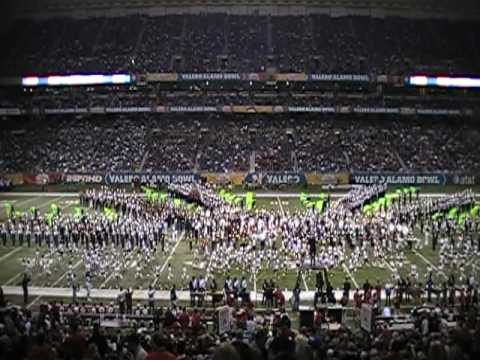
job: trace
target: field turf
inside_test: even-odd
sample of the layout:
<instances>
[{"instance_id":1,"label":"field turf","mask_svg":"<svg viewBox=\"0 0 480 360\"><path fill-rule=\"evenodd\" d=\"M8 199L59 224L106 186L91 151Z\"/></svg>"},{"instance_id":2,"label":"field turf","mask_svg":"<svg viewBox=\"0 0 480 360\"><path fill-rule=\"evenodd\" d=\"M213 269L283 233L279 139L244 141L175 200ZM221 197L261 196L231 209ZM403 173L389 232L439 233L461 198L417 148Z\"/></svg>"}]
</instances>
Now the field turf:
<instances>
[{"instance_id":1,"label":"field turf","mask_svg":"<svg viewBox=\"0 0 480 360\"><path fill-rule=\"evenodd\" d=\"M182 276L182 271L185 266L188 276L206 274L206 263L198 264L189 249L187 238L183 238L178 243L172 242L163 254L159 249L154 255L150 268L143 272L141 277L136 276L135 261L143 254L129 254L127 261L128 267L123 273L123 278L119 283L124 287L131 287L135 289L147 288L153 281L154 266L159 266L165 268L154 285L158 288L168 288L172 282L176 284L178 288L186 288L187 284ZM56 197L34 196L22 196L7 194L0 194L0 223L6 221L5 202L13 203L16 211L25 212L32 206L39 209L42 214L48 211L50 205L54 203L60 207L62 212L73 212L78 203L78 197L65 195ZM74 265L74 271L81 286L83 286L85 268L80 260L80 252L67 252L61 257L56 257L51 277L47 278L46 274L38 271L33 274L31 286L42 286L68 287L69 283L66 274L69 261ZM4 248L0 243L0 285L20 285L22 269L22 258L33 257L36 251L46 252L47 248L28 247L14 248L9 244ZM386 265L374 264L360 268L350 275L343 268L339 267L329 272L330 279L334 287L341 288L347 277L351 282L360 286L368 279L372 284L378 280L382 283L392 280L392 270ZM257 289L260 293L263 280L273 278L283 288L292 289L298 276L296 269L289 269L275 274L272 269L262 269L254 277L237 269L232 271L231 276L240 276L245 275L249 282L249 286L252 290ZM406 260L401 270L401 274L407 274L410 270L412 264L416 264L421 281L425 281L429 267L438 265L438 253L432 252L430 244L415 251L406 252ZM286 198L280 198L274 197L256 199L256 208L285 212L294 212L302 207L298 197ZM119 285L113 278L93 278L93 288L115 288ZM315 272L305 271L301 279L301 285L304 290L314 290ZM480 267L480 259L476 257L467 260L466 272L474 271L478 275ZM437 283L444 280L451 270L446 269L443 274L438 271L434 271L434 277ZM227 274L214 274L221 287ZM167 263L171 264L173 278L170 282L167 278ZM418 230L416 235L423 242L423 234Z\"/></svg>"}]
</instances>

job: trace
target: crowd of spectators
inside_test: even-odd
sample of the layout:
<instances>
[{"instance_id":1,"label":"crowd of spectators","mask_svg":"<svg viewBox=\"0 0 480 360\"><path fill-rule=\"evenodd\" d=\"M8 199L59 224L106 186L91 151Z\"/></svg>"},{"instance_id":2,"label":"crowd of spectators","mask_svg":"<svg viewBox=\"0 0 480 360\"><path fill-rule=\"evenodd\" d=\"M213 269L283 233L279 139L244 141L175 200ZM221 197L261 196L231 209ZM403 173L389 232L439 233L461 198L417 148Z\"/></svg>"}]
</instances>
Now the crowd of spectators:
<instances>
[{"instance_id":1,"label":"crowd of spectators","mask_svg":"<svg viewBox=\"0 0 480 360\"><path fill-rule=\"evenodd\" d=\"M2 308L0 315L0 357L7 359L34 359L51 360L58 359L99 360L103 359L140 360L173 359L255 360L270 359L366 360L438 360L477 359L480 354L480 348L477 340L480 335L480 325L476 308L465 311L438 307L414 309L410 315L405 317L412 326L396 329L387 325L383 320L376 323L371 333L361 331L355 326L333 326L326 312L316 311L313 325L297 327L292 325L291 315L286 310L258 312L251 307L231 309L232 323L230 330L219 335L216 314L201 310L172 307L158 312L150 319L140 314L129 321L126 316L117 316L108 322L107 314L112 305L79 305L65 306L60 303L51 303L33 311L11 307ZM93 307L105 315L91 316L86 313ZM450 325L451 318L457 320Z\"/></svg>"},{"instance_id":2,"label":"crowd of spectators","mask_svg":"<svg viewBox=\"0 0 480 360\"><path fill-rule=\"evenodd\" d=\"M477 49L480 44L480 37L472 30L477 24L469 21L424 20L393 17L379 18L352 16L334 18L325 15L278 16L229 15L219 14L149 16L140 15L111 18L28 20L15 21L3 40L2 48L7 50L0 67L4 75L62 72L99 72L131 71L136 73L149 72L207 72L216 71L262 72L272 67L282 71L299 71L331 73L372 73L403 74L407 72L430 71L472 73L479 70Z\"/></svg>"},{"instance_id":3,"label":"crowd of spectators","mask_svg":"<svg viewBox=\"0 0 480 360\"><path fill-rule=\"evenodd\" d=\"M480 159L477 149L480 130L476 122L466 119L439 119L431 118L407 119L391 117L384 119L373 116L357 115L353 118L343 116L290 114L286 115L194 114L121 114L78 116L54 115L43 119L6 121L0 133L0 169L4 172L29 171L37 173L46 172L168 171L190 171L194 170L221 172L234 171L249 171L253 156L257 170L283 171L296 169L306 171L332 172L345 171L455 171L470 173L479 170Z\"/></svg>"}]
</instances>

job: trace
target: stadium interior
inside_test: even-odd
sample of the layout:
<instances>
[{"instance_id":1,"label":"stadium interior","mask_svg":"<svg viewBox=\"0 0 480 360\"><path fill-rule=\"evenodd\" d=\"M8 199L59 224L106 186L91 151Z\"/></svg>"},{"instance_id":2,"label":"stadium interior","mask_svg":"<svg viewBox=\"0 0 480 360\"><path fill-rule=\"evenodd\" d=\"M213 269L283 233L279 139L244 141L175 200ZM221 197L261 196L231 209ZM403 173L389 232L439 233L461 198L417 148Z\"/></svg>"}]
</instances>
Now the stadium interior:
<instances>
[{"instance_id":1,"label":"stadium interior","mask_svg":"<svg viewBox=\"0 0 480 360\"><path fill-rule=\"evenodd\" d=\"M479 358L480 200L480 5L477 0L240 0L7 0L0 3L0 235L0 359L131 360L213 359L218 360L471 360Z\"/></svg>"}]
</instances>

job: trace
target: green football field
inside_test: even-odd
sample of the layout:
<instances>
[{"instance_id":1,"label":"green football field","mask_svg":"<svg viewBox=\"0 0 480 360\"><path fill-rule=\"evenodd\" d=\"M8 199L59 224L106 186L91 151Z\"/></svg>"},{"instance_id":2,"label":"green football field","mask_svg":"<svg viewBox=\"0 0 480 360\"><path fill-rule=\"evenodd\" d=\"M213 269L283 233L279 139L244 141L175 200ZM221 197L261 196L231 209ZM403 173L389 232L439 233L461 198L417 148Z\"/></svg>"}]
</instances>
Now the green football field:
<instances>
[{"instance_id":1,"label":"green football field","mask_svg":"<svg viewBox=\"0 0 480 360\"><path fill-rule=\"evenodd\" d=\"M117 252L112 255L124 257L126 266L122 271L123 279L114 279L110 276L93 278L93 288L117 288L119 285L136 289L144 289L154 282L156 288L165 289L174 283L181 288L186 288L187 284L184 274L184 267L188 275L206 275L206 259L196 258L189 248L188 241L180 236L178 241L171 241L163 254L159 249L153 254L147 267L137 273L136 264L145 255L141 252L125 253ZM49 276L38 269L34 269L31 286L69 287L69 281L66 275L68 264L72 264L79 283L84 284L85 269L81 256L81 250L66 251L61 255L55 253L51 276ZM73 212L78 203L78 197L65 195L56 197L36 196L24 196L1 194L0 199L0 223L6 220L5 202L13 203L16 211L25 212L31 207L36 207L42 214L48 211L51 204L57 204L63 212ZM23 246L14 248L9 244L5 248L0 243L0 285L19 285L23 268L21 259L34 257L37 251L42 254L49 250L44 246L40 248ZM372 264L361 268L352 273L348 273L341 267L329 271L330 280L335 287L341 288L346 278L355 286L362 286L366 279L375 284L378 279L382 284L392 280L392 268L387 262L377 263L372 258ZM246 277L252 290L261 289L263 280L272 278L283 288L292 289L298 276L296 268L275 272L271 269L262 269L254 276L246 270L234 269L228 274L214 274L221 287L226 275ZM406 260L400 270L401 274L409 274L412 264L416 265L419 273L420 281L425 281L428 267L437 267L439 260L438 253L434 253L429 245L414 251L406 251ZM256 198L256 208L284 212L292 212L302 209L299 197L283 198L276 197ZM313 272L305 271L300 278L300 284L304 290L314 290L315 275ZM480 267L480 258L473 256L466 260L464 267L466 273L474 272L478 278ZM434 271L434 278L438 284L452 271L456 273L458 269L445 269L444 272ZM423 244L424 236L418 228L416 236ZM172 271L167 271L169 263ZM155 273L160 274L155 281Z\"/></svg>"}]
</instances>

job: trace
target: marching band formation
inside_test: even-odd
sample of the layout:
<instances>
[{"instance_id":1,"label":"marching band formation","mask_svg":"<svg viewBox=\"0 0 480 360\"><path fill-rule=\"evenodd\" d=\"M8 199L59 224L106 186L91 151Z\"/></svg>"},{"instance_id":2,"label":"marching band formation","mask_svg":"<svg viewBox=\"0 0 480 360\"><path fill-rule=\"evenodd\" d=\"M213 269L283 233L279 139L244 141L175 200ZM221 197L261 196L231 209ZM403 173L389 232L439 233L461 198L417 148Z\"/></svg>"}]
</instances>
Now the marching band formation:
<instances>
[{"instance_id":1,"label":"marching band formation","mask_svg":"<svg viewBox=\"0 0 480 360\"><path fill-rule=\"evenodd\" d=\"M365 205L385 195L387 188L383 185L355 188L337 201L331 201L326 210L320 213L313 208L293 211L246 210L242 206L226 203L210 185L183 184L169 186L170 196L163 201L150 202L139 194L106 187L88 190L80 194L81 214L58 213L50 222L36 211L11 217L0 226L1 245L47 246L47 252L37 249L33 258L22 259L27 274L41 272L47 279L46 284L52 285L52 272L63 263L68 263L68 278L71 283L77 282L75 269L80 266L85 271L85 287L91 290L93 278L97 284L106 284L109 279L114 287L120 288L125 272L133 272L135 279L145 279L155 287L171 288L181 277L180 288L188 289L193 293L218 290L214 277L220 275L225 278L224 291L246 294L248 286L265 269L272 270L277 281L285 277L289 270L310 272L315 269L332 269L343 265L352 273L367 264L388 269L392 272L392 281L399 281L407 263L406 250L427 244L440 253L438 270L447 276L450 268L456 269L460 282L474 281L474 275L465 271L467 263L472 263L472 256L480 256L480 217L466 216L461 223L443 213L453 208L463 211L473 208L474 196L470 190L436 199L419 197L417 192L404 193L372 212L365 212ZM187 241L192 260L190 264L183 264L181 274L175 274L168 257L160 267L155 255L159 252L166 257L183 238ZM415 281L428 281L419 278L416 266L412 264L408 274ZM190 267L200 270L206 275L190 278ZM229 278L234 271L240 271L245 277Z\"/></svg>"}]
</instances>

